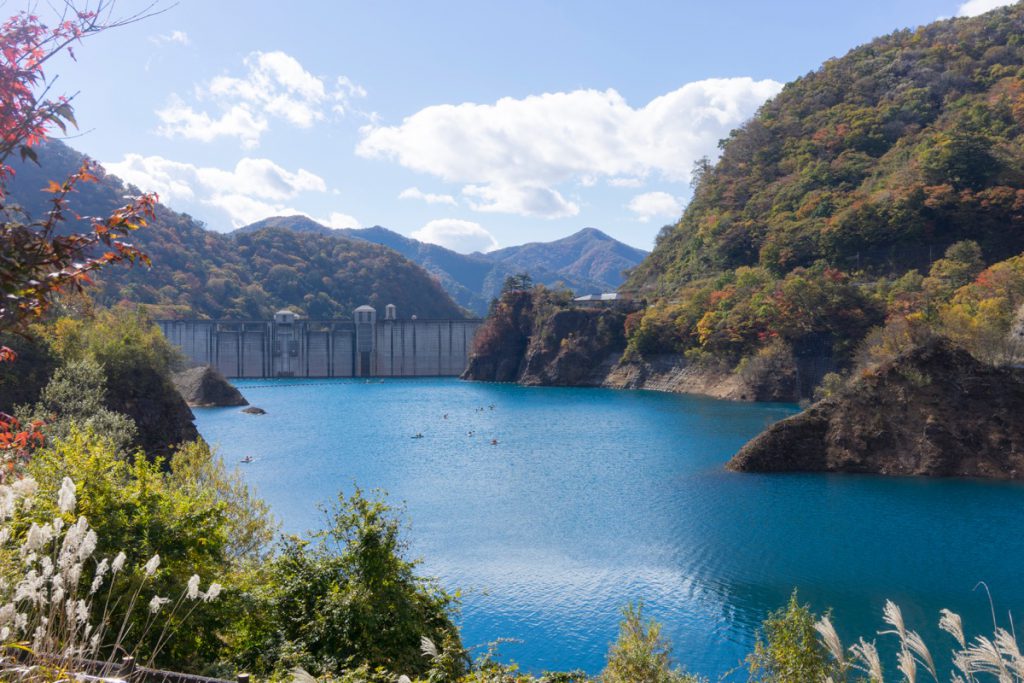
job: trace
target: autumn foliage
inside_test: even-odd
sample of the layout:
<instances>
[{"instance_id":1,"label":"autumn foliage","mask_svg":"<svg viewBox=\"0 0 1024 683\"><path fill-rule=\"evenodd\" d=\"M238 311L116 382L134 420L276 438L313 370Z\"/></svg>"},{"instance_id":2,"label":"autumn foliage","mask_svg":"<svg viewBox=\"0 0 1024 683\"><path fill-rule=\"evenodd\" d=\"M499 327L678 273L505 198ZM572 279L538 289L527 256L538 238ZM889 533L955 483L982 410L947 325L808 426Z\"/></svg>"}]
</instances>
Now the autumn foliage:
<instances>
[{"instance_id":1,"label":"autumn foliage","mask_svg":"<svg viewBox=\"0 0 1024 683\"><path fill-rule=\"evenodd\" d=\"M0 332L24 333L27 323L42 316L60 291L77 290L90 283L89 273L112 263L148 261L144 253L123 238L144 225L153 214L156 195L144 195L104 217L82 217L68 209L68 198L78 184L97 181L94 163L86 162L67 178L49 182L46 214L34 219L7 202L7 185L16 172L9 162L15 154L23 161L36 161L35 149L56 128L62 133L76 124L70 97L50 95L53 82L43 69L49 60L66 50L74 59L73 47L86 37L142 17L138 15L113 21L106 6L101 2L92 10L80 10L68 2L55 25L49 27L37 15L23 11L0 25ZM9 416L0 416L0 445L6 468L41 440L37 424L26 430ZM16 354L8 347L0 347L0 363L16 362ZM66 228L69 218L89 227L79 232Z\"/></svg>"}]
</instances>

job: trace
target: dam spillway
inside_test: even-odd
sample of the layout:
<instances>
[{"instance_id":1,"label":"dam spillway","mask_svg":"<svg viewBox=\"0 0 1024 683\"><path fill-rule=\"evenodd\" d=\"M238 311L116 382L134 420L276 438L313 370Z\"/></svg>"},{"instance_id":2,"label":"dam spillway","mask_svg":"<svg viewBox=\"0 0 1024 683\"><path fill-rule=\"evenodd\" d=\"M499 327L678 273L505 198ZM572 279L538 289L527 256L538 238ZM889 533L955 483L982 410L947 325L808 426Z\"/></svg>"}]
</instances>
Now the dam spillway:
<instances>
[{"instance_id":1,"label":"dam spillway","mask_svg":"<svg viewBox=\"0 0 1024 683\"><path fill-rule=\"evenodd\" d=\"M378 319L376 309L363 305L354 311L352 319L316 320L305 319L288 310L277 312L271 321L187 320L156 320L165 337L195 363L214 366L228 378L306 377L311 378L350 377L417 377L458 376L465 370L474 336L483 321L475 319L399 319L394 305L387 305L384 319Z\"/></svg>"}]
</instances>

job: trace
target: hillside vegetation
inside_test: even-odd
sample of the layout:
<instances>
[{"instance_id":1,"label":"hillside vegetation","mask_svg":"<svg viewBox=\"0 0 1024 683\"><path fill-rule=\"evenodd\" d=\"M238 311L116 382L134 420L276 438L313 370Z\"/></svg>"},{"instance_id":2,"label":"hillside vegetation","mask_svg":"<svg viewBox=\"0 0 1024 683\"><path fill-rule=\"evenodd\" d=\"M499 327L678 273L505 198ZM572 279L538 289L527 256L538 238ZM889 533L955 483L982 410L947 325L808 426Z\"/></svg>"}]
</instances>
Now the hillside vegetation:
<instances>
[{"instance_id":1,"label":"hillside vegetation","mask_svg":"<svg viewBox=\"0 0 1024 683\"><path fill-rule=\"evenodd\" d=\"M505 279L519 273L528 273L534 282L550 287L566 287L580 293L618 290L624 281L624 272L640 263L647 253L622 243L595 228L585 228L569 236L549 242L538 242L504 248L488 253L462 254L439 245L419 241L380 226L357 229L331 229L301 215L268 218L235 230L232 235L246 235L268 227L285 228L297 232L324 235L340 235L389 247L424 268L439 281L447 293L460 305L479 315L485 315L491 302L499 296Z\"/></svg>"},{"instance_id":2,"label":"hillside vegetation","mask_svg":"<svg viewBox=\"0 0 1024 683\"><path fill-rule=\"evenodd\" d=\"M762 356L816 354L832 358L836 367L848 366L865 336L894 336L893 326L927 325L954 336L980 354L1007 360L1007 335L1024 297L1024 276L1017 255L1024 251L1024 5L1019 4L970 19L947 20L880 38L787 85L756 117L724 140L718 164L698 163L694 198L677 224L664 228L651 255L629 275L627 286L646 292L653 305L628 323L631 353L686 353L691 359L750 363ZM888 323L889 333L870 331Z\"/></svg>"},{"instance_id":3,"label":"hillside vegetation","mask_svg":"<svg viewBox=\"0 0 1024 683\"><path fill-rule=\"evenodd\" d=\"M379 307L394 302L403 316L415 314L422 318L464 317L464 312L428 273L393 250L363 241L312 233L300 234L288 229L266 229L235 237L206 230L202 224L191 217L157 205L156 219L133 236L134 242L152 258L153 267L107 270L89 291L98 303L110 305L124 301L145 305L154 317L266 318L280 308L289 307L314 318L348 316L355 307L367 303ZM39 191L53 178L66 176L81 165L82 156L61 142L50 141L39 152L40 165L21 163L11 184L8 206L17 203L35 217L47 210L45 195ZM81 186L72 198L71 208L83 215L105 215L125 203L124 196L136 191L109 174L99 182Z\"/></svg>"}]
</instances>

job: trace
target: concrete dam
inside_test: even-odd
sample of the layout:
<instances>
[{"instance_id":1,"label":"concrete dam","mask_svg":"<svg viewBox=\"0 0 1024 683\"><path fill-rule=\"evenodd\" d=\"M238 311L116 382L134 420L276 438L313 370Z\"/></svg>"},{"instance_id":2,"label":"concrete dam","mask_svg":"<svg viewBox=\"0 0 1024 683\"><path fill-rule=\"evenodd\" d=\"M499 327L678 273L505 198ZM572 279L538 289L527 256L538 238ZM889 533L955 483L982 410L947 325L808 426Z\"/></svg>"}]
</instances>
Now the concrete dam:
<instances>
[{"instance_id":1,"label":"concrete dam","mask_svg":"<svg viewBox=\"0 0 1024 683\"><path fill-rule=\"evenodd\" d=\"M398 319L395 306L388 304L383 319L378 319L377 310L367 305L354 310L353 319L308 320L286 310L276 313L272 321L162 320L156 321L165 337L195 363L212 365L229 378L307 377L312 378L347 377L399 377L458 376L465 370L475 333L483 322L477 319Z\"/></svg>"}]
</instances>

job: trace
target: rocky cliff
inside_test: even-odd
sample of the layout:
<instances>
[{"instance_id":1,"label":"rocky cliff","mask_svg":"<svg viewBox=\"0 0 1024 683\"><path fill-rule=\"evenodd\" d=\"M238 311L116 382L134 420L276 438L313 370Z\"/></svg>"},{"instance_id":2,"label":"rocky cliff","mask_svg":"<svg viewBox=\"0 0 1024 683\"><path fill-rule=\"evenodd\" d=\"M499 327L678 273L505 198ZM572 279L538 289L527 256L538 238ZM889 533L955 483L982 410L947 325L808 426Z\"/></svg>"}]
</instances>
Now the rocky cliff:
<instances>
[{"instance_id":1,"label":"rocky cliff","mask_svg":"<svg viewBox=\"0 0 1024 683\"><path fill-rule=\"evenodd\" d=\"M172 375L172 381L175 387L190 407L212 407L245 406L249 403L236 388L216 369L208 365L187 369Z\"/></svg>"},{"instance_id":2,"label":"rocky cliff","mask_svg":"<svg viewBox=\"0 0 1024 683\"><path fill-rule=\"evenodd\" d=\"M535 290L506 292L498 302L477 334L474 347L463 379L482 381L515 382L528 385L580 386L598 386L625 349L624 323L626 312L615 310L569 307L567 295L539 288Z\"/></svg>"},{"instance_id":3,"label":"rocky cliff","mask_svg":"<svg viewBox=\"0 0 1024 683\"><path fill-rule=\"evenodd\" d=\"M1018 418L1024 413L1024 382L1017 371L989 366L941 338L915 348L859 378L828 399L816 403L802 413L775 424L741 449L726 466L731 470L753 472L844 472L892 475L981 477L1005 479L1024 479L1024 422Z\"/></svg>"},{"instance_id":4,"label":"rocky cliff","mask_svg":"<svg viewBox=\"0 0 1024 683\"><path fill-rule=\"evenodd\" d=\"M518 381L523 360L533 331L535 312L535 294L529 291L505 292L476 334L473 349L462 379L481 381L510 382Z\"/></svg>"},{"instance_id":5,"label":"rocky cliff","mask_svg":"<svg viewBox=\"0 0 1024 683\"><path fill-rule=\"evenodd\" d=\"M761 363L756 372L738 372L716 364L692 364L679 354L626 358L625 325L628 311L615 308L589 308L570 305L564 294L539 288L533 291L506 292L500 299L478 333L463 379L482 381L515 382L526 385L557 386L599 386L618 389L636 389L695 394L730 400L796 402L798 398L795 365L770 361Z\"/></svg>"},{"instance_id":6,"label":"rocky cliff","mask_svg":"<svg viewBox=\"0 0 1024 683\"><path fill-rule=\"evenodd\" d=\"M168 377L152 367L140 366L133 369L131 382L112 382L108 377L108 390L107 407L112 411L126 415L134 421L138 429L138 446L149 456L169 456L177 445L196 440L200 436L194 422L194 416L190 408L171 383Z\"/></svg>"},{"instance_id":7,"label":"rocky cliff","mask_svg":"<svg viewBox=\"0 0 1024 683\"><path fill-rule=\"evenodd\" d=\"M756 393L749 388L740 375L725 369L702 367L691 364L679 355L661 355L648 358L618 362L607 373L601 383L605 387L619 389L634 389L702 395L720 399L741 400L756 400Z\"/></svg>"},{"instance_id":8,"label":"rocky cliff","mask_svg":"<svg viewBox=\"0 0 1024 683\"><path fill-rule=\"evenodd\" d=\"M540 322L527 348L519 382L526 385L569 386L600 386L607 374L618 360L626 346L624 331L625 312L616 310L572 308L554 312Z\"/></svg>"}]
</instances>

